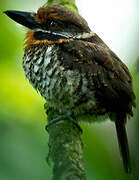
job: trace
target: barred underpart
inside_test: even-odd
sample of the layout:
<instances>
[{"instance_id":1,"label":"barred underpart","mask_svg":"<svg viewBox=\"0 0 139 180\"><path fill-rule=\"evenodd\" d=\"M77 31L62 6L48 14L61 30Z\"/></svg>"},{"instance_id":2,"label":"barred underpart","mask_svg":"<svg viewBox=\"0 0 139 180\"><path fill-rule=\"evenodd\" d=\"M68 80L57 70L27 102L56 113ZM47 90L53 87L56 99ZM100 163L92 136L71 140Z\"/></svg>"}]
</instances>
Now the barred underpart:
<instances>
[{"instance_id":1,"label":"barred underpart","mask_svg":"<svg viewBox=\"0 0 139 180\"><path fill-rule=\"evenodd\" d=\"M105 110L103 109L99 112L96 111L97 107L97 102L94 95L94 91L90 88L90 91L88 88L88 80L91 82L93 88L93 83L92 78L87 76L86 72L81 73L77 70L72 70L68 69L62 64L63 58L58 55L60 50L59 45L51 45L41 44L39 45L31 45L29 49L26 50L23 59L23 67L27 78L31 83L36 90L40 92L40 93L46 100L49 104L51 106L57 110L61 113L68 114L74 113L75 115L89 113L94 115L98 114L104 114ZM69 60L73 63L71 59Z\"/></svg>"}]
</instances>

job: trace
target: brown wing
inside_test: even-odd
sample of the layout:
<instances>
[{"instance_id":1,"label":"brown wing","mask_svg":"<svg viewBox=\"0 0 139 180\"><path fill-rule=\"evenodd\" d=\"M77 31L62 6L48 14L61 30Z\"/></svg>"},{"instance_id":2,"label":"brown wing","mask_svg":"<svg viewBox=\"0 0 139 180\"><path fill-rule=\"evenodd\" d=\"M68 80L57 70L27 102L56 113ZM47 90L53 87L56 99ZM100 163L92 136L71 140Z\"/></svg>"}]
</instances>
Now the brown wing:
<instances>
[{"instance_id":1,"label":"brown wing","mask_svg":"<svg viewBox=\"0 0 139 180\"><path fill-rule=\"evenodd\" d=\"M93 42L90 46L93 52L94 57L93 60L98 63L98 68L102 70L101 71L100 75L97 75L97 80L101 85L96 94L98 97L99 101L101 101L103 106L105 103L105 105L110 112L110 118L115 121L117 135L118 139L119 147L123 163L124 168L127 173L131 172L130 154L129 151L128 140L125 125L125 123L127 119L127 115L133 115L132 110L132 106L136 107L135 101L135 97L132 86L132 78L130 73L128 69L124 63L106 46L100 38L96 35L95 38L95 44L93 40ZM105 86L102 85L104 80L105 82Z\"/></svg>"},{"instance_id":2,"label":"brown wing","mask_svg":"<svg viewBox=\"0 0 139 180\"><path fill-rule=\"evenodd\" d=\"M103 45L99 45L92 43L87 44L89 45L92 50L93 57L92 58L92 62L97 65L96 66L96 70L97 68L98 70L97 76L93 77L92 78L98 83L95 83L99 85L96 92L96 95L99 100L102 104L106 106L109 111L117 112L122 111L132 116L132 106L136 107L135 106L135 96L133 91L132 82L132 78L130 73L128 69L124 63L106 46L102 44ZM92 70L94 69L93 67Z\"/></svg>"},{"instance_id":3,"label":"brown wing","mask_svg":"<svg viewBox=\"0 0 139 180\"><path fill-rule=\"evenodd\" d=\"M132 78L128 69L112 51L100 40L100 43L92 42L78 40L67 43L64 43L60 45L61 50L59 59L63 57L61 60L64 67L68 69L81 71L81 73L85 73L88 78L88 85L95 91L96 97L101 106L107 108L108 112L117 112L122 110L127 114L132 115L132 106L135 106L135 97L132 86Z\"/></svg>"}]
</instances>

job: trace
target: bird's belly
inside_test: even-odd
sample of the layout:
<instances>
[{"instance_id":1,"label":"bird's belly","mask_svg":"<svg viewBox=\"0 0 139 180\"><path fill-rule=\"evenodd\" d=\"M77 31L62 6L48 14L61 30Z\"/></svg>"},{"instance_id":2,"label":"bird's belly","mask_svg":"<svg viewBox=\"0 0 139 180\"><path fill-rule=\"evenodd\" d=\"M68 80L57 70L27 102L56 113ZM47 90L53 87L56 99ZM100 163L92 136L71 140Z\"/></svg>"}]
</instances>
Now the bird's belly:
<instances>
[{"instance_id":1,"label":"bird's belly","mask_svg":"<svg viewBox=\"0 0 139 180\"><path fill-rule=\"evenodd\" d=\"M87 87L88 83L86 77L85 79L84 75L79 73L80 72L69 70L64 71L63 67L58 67L54 74L53 75L49 81L49 76L47 76L46 81L46 83L48 78L49 83L46 87L45 91L43 94L44 97L51 106L58 110L62 113L68 112L81 113L89 111L96 107L96 101L94 96L94 92L88 89ZM46 72L49 73L49 72L50 71Z\"/></svg>"}]
</instances>

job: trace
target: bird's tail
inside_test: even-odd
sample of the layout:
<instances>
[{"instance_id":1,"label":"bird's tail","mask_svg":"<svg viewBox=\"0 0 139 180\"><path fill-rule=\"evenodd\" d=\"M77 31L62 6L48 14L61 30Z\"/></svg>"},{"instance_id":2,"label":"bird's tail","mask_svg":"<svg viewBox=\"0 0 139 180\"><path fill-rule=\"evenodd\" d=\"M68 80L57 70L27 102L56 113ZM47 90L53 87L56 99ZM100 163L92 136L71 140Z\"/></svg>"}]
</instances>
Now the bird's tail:
<instances>
[{"instance_id":1,"label":"bird's tail","mask_svg":"<svg viewBox=\"0 0 139 180\"><path fill-rule=\"evenodd\" d=\"M125 124L123 121L123 119L117 119L115 122L117 134L119 146L120 151L123 162L124 170L125 168L126 173L130 173L131 171L131 165L130 158L129 149L127 135L126 131Z\"/></svg>"}]
</instances>

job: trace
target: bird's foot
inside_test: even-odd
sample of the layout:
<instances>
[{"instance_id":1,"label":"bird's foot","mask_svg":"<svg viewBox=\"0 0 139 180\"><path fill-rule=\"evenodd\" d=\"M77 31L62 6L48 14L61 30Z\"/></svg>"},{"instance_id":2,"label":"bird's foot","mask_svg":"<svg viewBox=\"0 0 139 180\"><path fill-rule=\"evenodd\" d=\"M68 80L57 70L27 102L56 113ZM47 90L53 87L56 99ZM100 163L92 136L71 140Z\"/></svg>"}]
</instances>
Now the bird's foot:
<instances>
[{"instance_id":1,"label":"bird's foot","mask_svg":"<svg viewBox=\"0 0 139 180\"><path fill-rule=\"evenodd\" d=\"M48 122L48 125L47 123L45 130L46 128L47 132L52 125L61 123L61 122L66 120L67 122L67 120L73 123L82 134L82 130L78 123L70 116L66 115L59 115L59 116L55 118Z\"/></svg>"}]
</instances>

